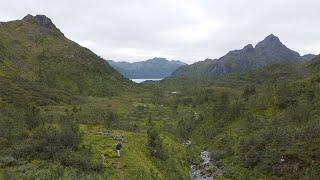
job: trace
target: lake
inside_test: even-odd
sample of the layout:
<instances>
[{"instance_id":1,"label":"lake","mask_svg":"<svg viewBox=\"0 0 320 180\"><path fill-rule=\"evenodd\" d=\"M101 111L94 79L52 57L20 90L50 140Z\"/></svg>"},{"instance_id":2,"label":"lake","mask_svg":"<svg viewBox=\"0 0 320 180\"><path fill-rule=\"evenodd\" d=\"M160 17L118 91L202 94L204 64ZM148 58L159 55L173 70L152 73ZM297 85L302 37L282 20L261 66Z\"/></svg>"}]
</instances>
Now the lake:
<instances>
[{"instance_id":1,"label":"lake","mask_svg":"<svg viewBox=\"0 0 320 180\"><path fill-rule=\"evenodd\" d=\"M148 80L155 81L159 81L163 79L130 79L133 81L137 83L140 83Z\"/></svg>"}]
</instances>

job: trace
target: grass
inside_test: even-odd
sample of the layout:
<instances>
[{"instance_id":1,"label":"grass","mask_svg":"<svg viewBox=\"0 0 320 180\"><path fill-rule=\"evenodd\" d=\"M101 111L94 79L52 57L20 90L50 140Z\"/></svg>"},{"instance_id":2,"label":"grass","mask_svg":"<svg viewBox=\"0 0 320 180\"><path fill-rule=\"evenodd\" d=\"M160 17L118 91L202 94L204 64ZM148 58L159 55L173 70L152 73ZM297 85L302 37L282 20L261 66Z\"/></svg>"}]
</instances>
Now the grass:
<instances>
[{"instance_id":1,"label":"grass","mask_svg":"<svg viewBox=\"0 0 320 180\"><path fill-rule=\"evenodd\" d=\"M94 154L94 160L98 162L102 153L106 158L105 163L106 171L108 171L109 178L114 179L119 179L119 174L122 173L126 179L130 177L130 179L139 178L139 175L142 175L148 178L156 177L158 179L165 179L165 171L158 166L158 160L150 156L149 150L147 146L147 137L145 132L131 132L120 130L113 130L111 135L104 135L96 133L98 132L105 132L105 129L100 126L92 126L82 125L81 130L84 134L83 145L87 146L91 146ZM185 156L185 150L182 144L177 142L168 136L163 136L164 144L166 148L173 150L169 153L175 154L177 159L187 167L187 164L183 160ZM115 145L119 142L123 143L123 147L120 158L116 156L115 149ZM118 141L112 137L116 135L120 135L124 137L123 141ZM186 173L187 168L183 169Z\"/></svg>"},{"instance_id":2,"label":"grass","mask_svg":"<svg viewBox=\"0 0 320 180\"><path fill-rule=\"evenodd\" d=\"M106 130L102 127L97 125L93 126L85 125L81 125L80 129L83 134L83 139L81 146L91 147L93 154L93 161L99 163L101 155L102 153L105 157L104 170L98 173L86 173L82 174L77 169L65 167L63 169L62 177L69 179L75 178L80 179L94 178L101 179L120 179L121 174L126 179L166 179L166 172L164 168L164 164L158 159L151 156L148 149L146 132L131 132L120 130L112 130L112 134L111 136L99 134L96 132L105 132ZM4 169L0 169L0 180L9 177L13 179L21 179L28 178L45 179L45 174L56 174L54 172L59 171L60 166L54 162L49 162L38 160L34 160L17 166L7 167ZM171 149L170 156L184 165L183 172L188 173L188 166L184 160L185 156L185 148L181 143L177 142L169 136L163 134L164 145L166 149ZM119 134L125 138L121 142L123 145L121 157L117 157L115 150L115 146L119 141L112 137ZM10 176L4 175L9 173Z\"/></svg>"}]
</instances>

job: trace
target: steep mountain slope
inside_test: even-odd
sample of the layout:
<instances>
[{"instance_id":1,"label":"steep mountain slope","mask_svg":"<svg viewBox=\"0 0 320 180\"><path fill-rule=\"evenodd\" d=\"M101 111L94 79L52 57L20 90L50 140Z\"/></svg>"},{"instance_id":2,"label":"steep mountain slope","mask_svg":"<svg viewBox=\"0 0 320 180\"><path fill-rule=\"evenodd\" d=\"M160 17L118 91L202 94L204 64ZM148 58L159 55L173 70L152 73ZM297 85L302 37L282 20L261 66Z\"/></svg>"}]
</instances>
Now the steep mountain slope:
<instances>
[{"instance_id":1,"label":"steep mountain slope","mask_svg":"<svg viewBox=\"0 0 320 180\"><path fill-rule=\"evenodd\" d=\"M89 50L66 38L62 32L54 25L50 19L43 15L32 16L28 15L21 20L6 22L1 22L0 27L0 78L3 79L5 78L15 82L19 79L33 85L37 85L45 88L56 89L76 94L89 95L96 95L101 96L114 94L120 90L124 90L131 84L109 65L106 61L99 57Z\"/></svg>"},{"instance_id":2,"label":"steep mountain slope","mask_svg":"<svg viewBox=\"0 0 320 180\"><path fill-rule=\"evenodd\" d=\"M172 75L174 77L179 77L183 76L186 77L209 76L215 76L235 72L241 72L262 67L269 64L276 63L297 63L303 60L307 60L315 56L313 55L300 56L300 54L288 48L282 44L278 37L277 37L272 34L267 36L264 40L260 42L254 47L250 44L244 47L243 49L231 51L224 56L216 60L208 60L201 62L196 63L191 65L182 67L175 71Z\"/></svg>"},{"instance_id":3,"label":"steep mountain slope","mask_svg":"<svg viewBox=\"0 0 320 180\"><path fill-rule=\"evenodd\" d=\"M170 61L164 58L154 58L144 61L131 63L127 62L117 62L110 60L108 61L110 65L117 69L120 73L126 77L131 79L138 78L144 79L145 78L164 78L170 76L173 71L186 64L180 61L173 61L175 60Z\"/></svg>"}]
</instances>

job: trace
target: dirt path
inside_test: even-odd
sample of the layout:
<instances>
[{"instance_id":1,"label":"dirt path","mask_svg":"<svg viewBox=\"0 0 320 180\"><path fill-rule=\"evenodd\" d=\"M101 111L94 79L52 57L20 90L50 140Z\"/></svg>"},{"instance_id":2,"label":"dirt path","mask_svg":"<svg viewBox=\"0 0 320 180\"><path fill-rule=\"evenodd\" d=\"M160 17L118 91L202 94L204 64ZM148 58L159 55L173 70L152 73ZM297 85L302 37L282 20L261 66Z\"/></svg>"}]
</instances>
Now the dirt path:
<instances>
[{"instance_id":1,"label":"dirt path","mask_svg":"<svg viewBox=\"0 0 320 180\"><path fill-rule=\"evenodd\" d=\"M118 172L119 180L125 180L123 169L123 165L121 159L122 158L118 158L118 161L117 166Z\"/></svg>"}]
</instances>

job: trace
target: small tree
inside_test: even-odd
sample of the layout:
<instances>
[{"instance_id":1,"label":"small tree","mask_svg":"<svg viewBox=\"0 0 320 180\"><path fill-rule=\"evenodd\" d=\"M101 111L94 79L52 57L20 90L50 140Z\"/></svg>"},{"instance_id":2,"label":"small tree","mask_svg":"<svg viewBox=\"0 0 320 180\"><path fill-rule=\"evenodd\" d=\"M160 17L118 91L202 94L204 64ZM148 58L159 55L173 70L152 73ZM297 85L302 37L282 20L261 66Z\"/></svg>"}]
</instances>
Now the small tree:
<instances>
[{"instance_id":1,"label":"small tree","mask_svg":"<svg viewBox=\"0 0 320 180\"><path fill-rule=\"evenodd\" d=\"M113 127L119 122L118 117L116 113L112 111L108 111L106 115L106 118L104 120L104 124L107 129L111 129Z\"/></svg>"},{"instance_id":2,"label":"small tree","mask_svg":"<svg viewBox=\"0 0 320 180\"><path fill-rule=\"evenodd\" d=\"M82 140L82 134L80 131L79 123L77 119L74 118L74 115L75 114L67 115L67 116L61 120L61 142L65 147L73 149L76 149L81 142Z\"/></svg>"}]
</instances>

